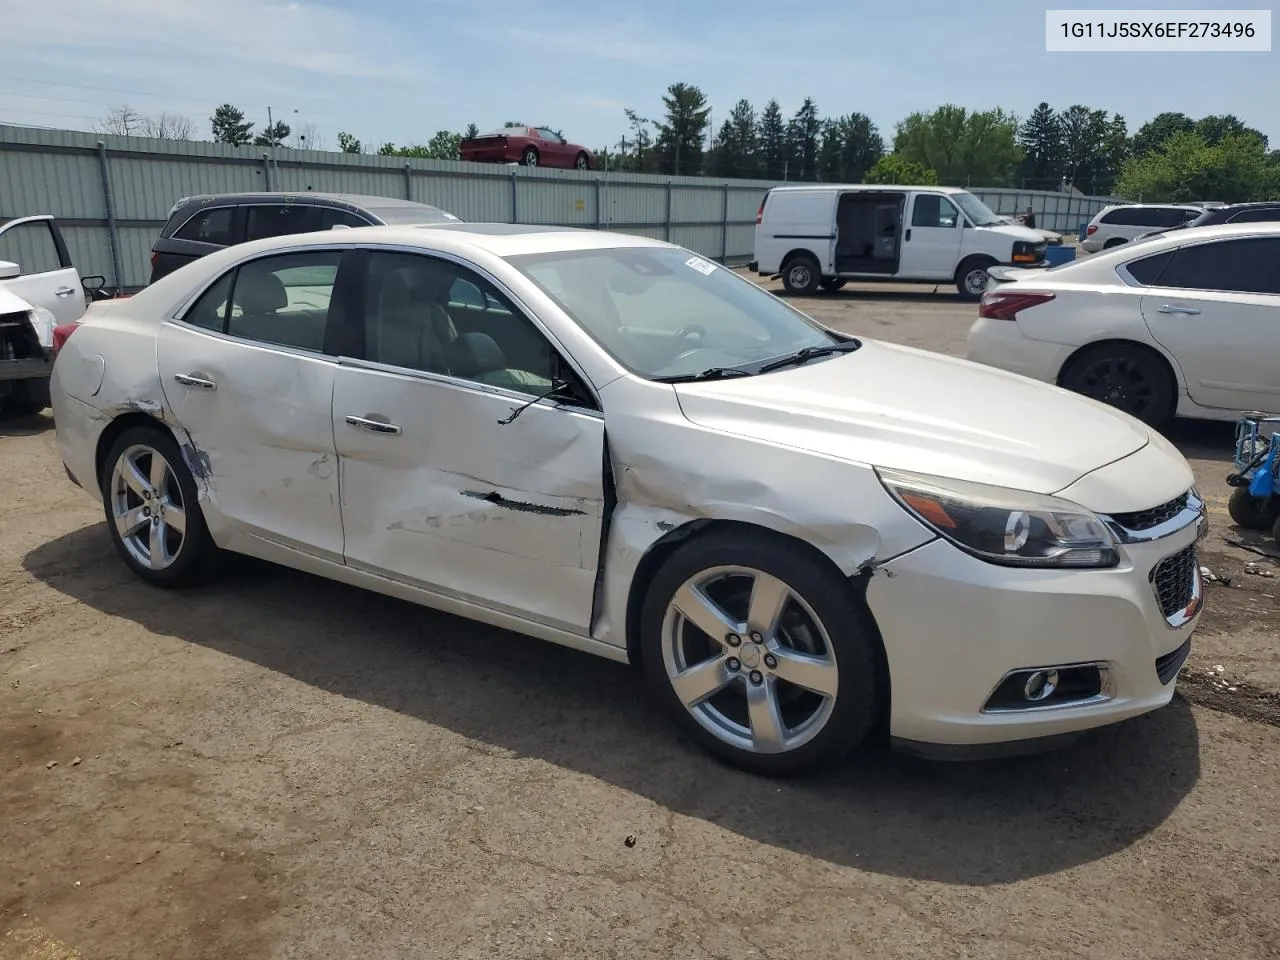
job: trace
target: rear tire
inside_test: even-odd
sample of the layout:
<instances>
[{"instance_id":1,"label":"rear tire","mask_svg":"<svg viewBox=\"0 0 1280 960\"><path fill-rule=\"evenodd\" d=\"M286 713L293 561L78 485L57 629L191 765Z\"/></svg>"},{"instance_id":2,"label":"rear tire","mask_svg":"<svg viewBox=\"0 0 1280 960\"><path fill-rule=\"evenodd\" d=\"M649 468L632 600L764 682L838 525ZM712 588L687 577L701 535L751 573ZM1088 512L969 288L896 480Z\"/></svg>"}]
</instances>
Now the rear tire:
<instances>
[{"instance_id":1,"label":"rear tire","mask_svg":"<svg viewBox=\"0 0 1280 960\"><path fill-rule=\"evenodd\" d=\"M1233 492L1228 504L1229 513L1233 521L1243 529L1270 531L1280 518L1280 500L1275 497L1259 498L1252 496L1247 487L1238 487Z\"/></svg>"},{"instance_id":2,"label":"rear tire","mask_svg":"<svg viewBox=\"0 0 1280 960\"><path fill-rule=\"evenodd\" d=\"M786 775L814 770L840 761L869 736L880 717L884 683L879 645L870 616L843 577L800 543L774 534L729 529L713 532L686 542L663 563L648 589L642 610L640 642L645 673L657 696L690 740L734 766L764 775Z\"/></svg>"},{"instance_id":3,"label":"rear tire","mask_svg":"<svg viewBox=\"0 0 1280 960\"><path fill-rule=\"evenodd\" d=\"M821 288L828 292L834 292L843 288L847 283L846 279L837 277L827 277L822 279L821 284Z\"/></svg>"},{"instance_id":4,"label":"rear tire","mask_svg":"<svg viewBox=\"0 0 1280 960\"><path fill-rule=\"evenodd\" d=\"M1084 349L1069 360L1060 377L1059 386L1120 409L1156 429L1164 427L1174 416L1176 405L1176 382L1161 358L1147 348L1128 343L1108 343Z\"/></svg>"},{"instance_id":5,"label":"rear tire","mask_svg":"<svg viewBox=\"0 0 1280 960\"><path fill-rule=\"evenodd\" d=\"M584 153L580 152L575 159L575 168L579 170L587 170L589 167L589 161L587 155Z\"/></svg>"},{"instance_id":6,"label":"rear tire","mask_svg":"<svg viewBox=\"0 0 1280 960\"><path fill-rule=\"evenodd\" d=\"M536 167L539 163L539 154L536 148L531 146L526 148L522 155L521 164L528 167Z\"/></svg>"},{"instance_id":7,"label":"rear tire","mask_svg":"<svg viewBox=\"0 0 1280 960\"><path fill-rule=\"evenodd\" d=\"M787 261L782 270L784 287L788 293L796 295L812 295L816 293L821 283L820 267L816 259L809 254L800 254Z\"/></svg>"}]
</instances>

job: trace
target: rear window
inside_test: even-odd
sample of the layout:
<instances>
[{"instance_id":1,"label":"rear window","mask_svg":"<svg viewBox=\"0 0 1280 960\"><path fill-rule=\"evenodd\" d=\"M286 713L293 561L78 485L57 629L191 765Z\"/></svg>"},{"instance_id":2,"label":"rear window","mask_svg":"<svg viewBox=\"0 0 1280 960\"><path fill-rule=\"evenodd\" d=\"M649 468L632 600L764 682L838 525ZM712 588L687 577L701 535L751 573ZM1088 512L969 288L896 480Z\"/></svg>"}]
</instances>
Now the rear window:
<instances>
[{"instance_id":1,"label":"rear window","mask_svg":"<svg viewBox=\"0 0 1280 960\"><path fill-rule=\"evenodd\" d=\"M1248 210L1237 213L1229 219L1229 223L1271 222L1280 221L1280 208L1263 208L1259 209Z\"/></svg>"},{"instance_id":2,"label":"rear window","mask_svg":"<svg viewBox=\"0 0 1280 960\"><path fill-rule=\"evenodd\" d=\"M1139 283L1145 286L1154 285L1158 280L1173 256L1173 251L1165 251L1158 254L1129 262L1126 266L1127 272Z\"/></svg>"},{"instance_id":3,"label":"rear window","mask_svg":"<svg viewBox=\"0 0 1280 960\"><path fill-rule=\"evenodd\" d=\"M199 211L182 225L173 236L177 239L227 246L234 243L234 207L218 207Z\"/></svg>"}]
</instances>

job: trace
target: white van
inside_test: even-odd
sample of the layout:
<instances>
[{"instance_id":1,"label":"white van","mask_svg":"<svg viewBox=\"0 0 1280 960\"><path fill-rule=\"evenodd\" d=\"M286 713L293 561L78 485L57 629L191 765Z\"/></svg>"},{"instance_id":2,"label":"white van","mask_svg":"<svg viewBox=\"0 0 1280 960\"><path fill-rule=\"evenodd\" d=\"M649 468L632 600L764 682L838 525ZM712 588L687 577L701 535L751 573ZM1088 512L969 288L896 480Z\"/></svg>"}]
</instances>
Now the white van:
<instances>
[{"instance_id":1,"label":"white van","mask_svg":"<svg viewBox=\"0 0 1280 960\"><path fill-rule=\"evenodd\" d=\"M847 281L954 282L963 298L978 300L985 290L987 268L998 264L1032 266L1043 263L1046 241L1041 232L1005 223L973 194L958 188L922 186L820 184L771 188L758 210L755 232L755 259L749 267L762 275L781 277L788 292L800 294L839 289Z\"/></svg>"}]
</instances>

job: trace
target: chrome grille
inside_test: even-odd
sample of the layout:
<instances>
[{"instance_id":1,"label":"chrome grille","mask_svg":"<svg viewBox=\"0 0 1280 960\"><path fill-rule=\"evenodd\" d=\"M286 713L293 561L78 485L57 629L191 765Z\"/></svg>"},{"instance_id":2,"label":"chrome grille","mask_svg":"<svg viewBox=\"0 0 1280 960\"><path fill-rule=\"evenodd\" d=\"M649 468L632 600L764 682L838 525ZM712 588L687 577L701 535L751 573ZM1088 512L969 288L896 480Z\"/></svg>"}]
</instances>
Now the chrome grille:
<instances>
[{"instance_id":1,"label":"chrome grille","mask_svg":"<svg viewBox=\"0 0 1280 960\"><path fill-rule=\"evenodd\" d=\"M1127 513L1110 514L1112 521L1129 530L1140 531L1151 529L1176 517L1188 505L1189 493L1184 493L1178 497L1161 505L1146 510Z\"/></svg>"},{"instance_id":2,"label":"chrome grille","mask_svg":"<svg viewBox=\"0 0 1280 960\"><path fill-rule=\"evenodd\" d=\"M1180 613L1191 603L1197 592L1196 584L1198 560L1194 544L1161 560L1151 572L1150 578L1163 615L1168 619Z\"/></svg>"}]
</instances>

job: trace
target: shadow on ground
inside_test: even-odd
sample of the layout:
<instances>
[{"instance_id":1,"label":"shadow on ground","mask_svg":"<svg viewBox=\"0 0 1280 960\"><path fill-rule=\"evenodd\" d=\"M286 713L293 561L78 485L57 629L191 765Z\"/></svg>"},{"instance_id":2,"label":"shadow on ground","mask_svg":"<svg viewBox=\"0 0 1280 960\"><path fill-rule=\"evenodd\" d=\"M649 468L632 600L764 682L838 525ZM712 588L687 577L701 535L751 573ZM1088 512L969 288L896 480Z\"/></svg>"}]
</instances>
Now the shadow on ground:
<instances>
[{"instance_id":1,"label":"shadow on ground","mask_svg":"<svg viewBox=\"0 0 1280 960\"><path fill-rule=\"evenodd\" d=\"M778 284L776 289L769 287L769 291L783 299L799 301L823 301L833 304L850 304L858 302L920 302L935 303L939 302L972 306L976 318L977 302L964 300L960 297L954 285L945 281L935 288L921 284L917 289L908 291L880 289L876 284L866 284L855 287L847 286L837 291L819 293L808 296L788 293Z\"/></svg>"},{"instance_id":2,"label":"shadow on ground","mask_svg":"<svg viewBox=\"0 0 1280 960\"><path fill-rule=\"evenodd\" d=\"M32 436L53 430L54 426L52 411L47 409L40 413L24 416L17 416L6 414L0 405L0 437L11 436Z\"/></svg>"},{"instance_id":3,"label":"shadow on ground","mask_svg":"<svg viewBox=\"0 0 1280 960\"><path fill-rule=\"evenodd\" d=\"M1225 422L1179 419L1164 431L1166 437L1177 446L1183 455L1191 459L1218 461L1228 465L1223 473L1223 480L1232 471L1230 465L1234 457L1235 434L1235 422Z\"/></svg>"},{"instance_id":4,"label":"shadow on ground","mask_svg":"<svg viewBox=\"0 0 1280 960\"><path fill-rule=\"evenodd\" d=\"M1167 818L1200 777L1198 734L1190 709L1180 698L1155 714L1096 733L1070 750L1031 758L966 764L935 764L875 751L825 775L802 781L772 781L726 769L681 739L645 691L639 671L579 653L256 561L229 559L216 585L180 594L154 590L129 576L98 523L41 546L24 557L25 570L57 590L113 617L263 666L319 688L421 719L464 736L606 781L686 816L702 818L750 839L828 861L897 876L971 885L1008 883L1108 857L1149 833Z\"/></svg>"}]
</instances>

